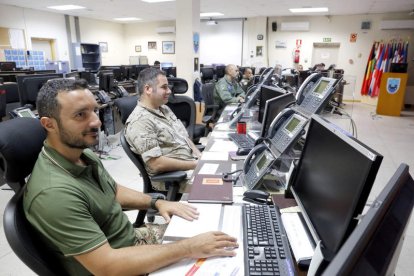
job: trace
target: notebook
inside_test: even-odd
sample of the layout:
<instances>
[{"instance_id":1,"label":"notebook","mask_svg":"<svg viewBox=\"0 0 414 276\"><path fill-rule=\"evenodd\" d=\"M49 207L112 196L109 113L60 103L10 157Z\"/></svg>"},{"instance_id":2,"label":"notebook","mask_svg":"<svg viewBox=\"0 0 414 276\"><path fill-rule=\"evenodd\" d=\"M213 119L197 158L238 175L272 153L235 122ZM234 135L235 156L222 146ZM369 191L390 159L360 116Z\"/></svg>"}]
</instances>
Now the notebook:
<instances>
[{"instance_id":1,"label":"notebook","mask_svg":"<svg viewBox=\"0 0 414 276\"><path fill-rule=\"evenodd\" d=\"M233 203L233 191L232 182L223 182L221 175L213 175L199 174L194 177L194 180L188 198L188 202L201 203Z\"/></svg>"}]
</instances>

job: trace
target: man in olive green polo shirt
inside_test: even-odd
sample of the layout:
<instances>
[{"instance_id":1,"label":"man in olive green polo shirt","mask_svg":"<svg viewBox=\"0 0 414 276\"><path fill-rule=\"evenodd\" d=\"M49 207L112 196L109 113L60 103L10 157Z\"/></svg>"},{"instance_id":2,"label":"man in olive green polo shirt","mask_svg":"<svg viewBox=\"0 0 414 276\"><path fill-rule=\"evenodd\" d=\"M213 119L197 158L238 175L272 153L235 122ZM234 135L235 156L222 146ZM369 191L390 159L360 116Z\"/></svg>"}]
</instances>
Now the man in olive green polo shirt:
<instances>
[{"instance_id":1,"label":"man in olive green polo shirt","mask_svg":"<svg viewBox=\"0 0 414 276\"><path fill-rule=\"evenodd\" d=\"M140 209L155 208L169 222L171 215L177 215L189 220L197 219L198 211L189 204L152 199L147 195L127 188L115 182L103 166L99 159L88 147L96 145L101 124L97 112L98 106L93 95L86 87L86 82L67 79L53 79L46 83L39 92L37 106L41 123L47 132L47 137L26 188L23 205L26 217L41 235L46 247L56 255L70 275L102 274L113 275L135 275L148 273L185 258L201 258L213 256L234 256L235 252L227 249L238 246L236 239L218 231L205 233L192 238L165 245L153 244L151 239L146 239L145 231L135 231L122 209Z\"/></svg>"},{"instance_id":2,"label":"man in olive green polo shirt","mask_svg":"<svg viewBox=\"0 0 414 276\"><path fill-rule=\"evenodd\" d=\"M217 114L217 119L224 109L227 104L234 103L244 103L245 93L244 91L238 82L239 71L236 65L230 64L225 67L225 73L224 77L219 80L215 85L214 92L214 101L219 107Z\"/></svg>"}]
</instances>

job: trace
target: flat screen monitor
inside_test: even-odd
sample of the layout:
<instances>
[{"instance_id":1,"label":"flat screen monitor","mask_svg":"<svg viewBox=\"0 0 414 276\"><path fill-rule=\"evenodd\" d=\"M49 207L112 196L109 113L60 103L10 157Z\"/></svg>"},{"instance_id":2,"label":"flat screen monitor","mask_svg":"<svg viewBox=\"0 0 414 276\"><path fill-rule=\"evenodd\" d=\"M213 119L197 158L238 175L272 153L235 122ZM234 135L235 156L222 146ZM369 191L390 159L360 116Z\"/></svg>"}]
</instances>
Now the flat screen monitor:
<instances>
[{"instance_id":1,"label":"flat screen monitor","mask_svg":"<svg viewBox=\"0 0 414 276\"><path fill-rule=\"evenodd\" d=\"M167 77L177 77L176 67L169 67L161 69L165 72Z\"/></svg>"},{"instance_id":2,"label":"flat screen monitor","mask_svg":"<svg viewBox=\"0 0 414 276\"><path fill-rule=\"evenodd\" d=\"M81 79L85 79L89 85L95 85L97 84L96 80L95 75L93 72L87 71L81 71L79 72L80 76Z\"/></svg>"},{"instance_id":3,"label":"flat screen monitor","mask_svg":"<svg viewBox=\"0 0 414 276\"><path fill-rule=\"evenodd\" d=\"M262 123L265 110L266 101L273 98L283 95L286 91L280 88L273 86L262 85L260 89L259 102L259 109L258 120L261 124Z\"/></svg>"},{"instance_id":4,"label":"flat screen monitor","mask_svg":"<svg viewBox=\"0 0 414 276\"><path fill-rule=\"evenodd\" d=\"M107 92L110 92L114 86L114 76L113 72L109 71L101 71L99 74L99 90L103 90Z\"/></svg>"},{"instance_id":5,"label":"flat screen monitor","mask_svg":"<svg viewBox=\"0 0 414 276\"><path fill-rule=\"evenodd\" d=\"M267 137L268 135L268 130L271 124L276 117L284 108L291 103L295 102L295 98L293 94L294 93L288 92L290 93L283 94L272 99L266 101L262 123L261 134L260 132L260 137Z\"/></svg>"},{"instance_id":6,"label":"flat screen monitor","mask_svg":"<svg viewBox=\"0 0 414 276\"><path fill-rule=\"evenodd\" d=\"M123 81L124 79L124 75L123 77L121 66L101 66L99 69L99 71L111 71L114 75L114 79L118 81Z\"/></svg>"},{"instance_id":7,"label":"flat screen monitor","mask_svg":"<svg viewBox=\"0 0 414 276\"><path fill-rule=\"evenodd\" d=\"M401 164L390 180L373 203L370 208L324 272L322 275L394 275L395 268L400 254L407 226L410 219L414 204L414 183L413 179L409 173L409 167L405 164Z\"/></svg>"},{"instance_id":8,"label":"flat screen monitor","mask_svg":"<svg viewBox=\"0 0 414 276\"><path fill-rule=\"evenodd\" d=\"M362 212L383 158L380 154L371 149L338 127L317 115L312 115L305 142L295 175L291 183L291 190L298 204L315 243L321 241L325 261L330 261L357 225L357 218Z\"/></svg>"},{"instance_id":9,"label":"flat screen monitor","mask_svg":"<svg viewBox=\"0 0 414 276\"><path fill-rule=\"evenodd\" d=\"M161 62L160 65L160 69L163 70L164 68L168 68L173 67L173 63L171 62Z\"/></svg>"},{"instance_id":10,"label":"flat screen monitor","mask_svg":"<svg viewBox=\"0 0 414 276\"><path fill-rule=\"evenodd\" d=\"M120 68L123 79L130 80L128 79L133 79L134 72L133 69L133 65L122 65Z\"/></svg>"},{"instance_id":11,"label":"flat screen monitor","mask_svg":"<svg viewBox=\"0 0 414 276\"><path fill-rule=\"evenodd\" d=\"M138 78L140 72L145 69L151 67L147 64L143 64L145 65L134 65L134 74L133 78L136 79Z\"/></svg>"},{"instance_id":12,"label":"flat screen monitor","mask_svg":"<svg viewBox=\"0 0 414 276\"><path fill-rule=\"evenodd\" d=\"M64 74L42 74L40 75L35 74L31 75L18 75L17 78L18 90L20 99L21 107L27 104L31 104L34 108L36 105L37 95L40 89L43 85L45 83L50 79L58 78L62 78Z\"/></svg>"},{"instance_id":13,"label":"flat screen monitor","mask_svg":"<svg viewBox=\"0 0 414 276\"><path fill-rule=\"evenodd\" d=\"M4 62L0 62L0 71L12 71L16 70L16 62L8 61L6 62L2 61Z\"/></svg>"}]
</instances>

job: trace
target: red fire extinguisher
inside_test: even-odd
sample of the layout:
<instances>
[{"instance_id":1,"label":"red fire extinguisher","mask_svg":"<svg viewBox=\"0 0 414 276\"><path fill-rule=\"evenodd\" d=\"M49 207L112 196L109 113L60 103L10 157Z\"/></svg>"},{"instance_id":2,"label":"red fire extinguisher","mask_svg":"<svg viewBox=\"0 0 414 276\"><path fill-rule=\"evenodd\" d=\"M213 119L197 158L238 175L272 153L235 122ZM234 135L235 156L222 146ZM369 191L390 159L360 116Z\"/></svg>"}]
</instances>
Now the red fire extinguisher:
<instances>
[{"instance_id":1,"label":"red fire extinguisher","mask_svg":"<svg viewBox=\"0 0 414 276\"><path fill-rule=\"evenodd\" d=\"M299 63L300 59L300 49L298 48L296 48L294 52L294 63Z\"/></svg>"}]
</instances>

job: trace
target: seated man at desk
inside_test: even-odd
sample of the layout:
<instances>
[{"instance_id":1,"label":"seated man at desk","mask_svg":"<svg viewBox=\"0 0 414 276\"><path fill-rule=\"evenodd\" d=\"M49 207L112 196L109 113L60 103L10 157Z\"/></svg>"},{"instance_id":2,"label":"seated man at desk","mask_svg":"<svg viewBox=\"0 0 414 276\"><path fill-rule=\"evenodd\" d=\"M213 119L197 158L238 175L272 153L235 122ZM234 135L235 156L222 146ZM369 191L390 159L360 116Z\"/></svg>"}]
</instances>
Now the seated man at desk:
<instances>
[{"instance_id":1,"label":"seated man at desk","mask_svg":"<svg viewBox=\"0 0 414 276\"><path fill-rule=\"evenodd\" d=\"M140 72L137 82L138 82L139 102L127 120L125 126L125 136L133 151L142 156L145 163L146 169L150 176L164 172L182 170L193 170L196 166L199 158L201 154L189 137L186 129L182 123L166 104L171 93L165 73L157 68L147 68ZM166 190L163 183L151 182L155 189L161 191ZM186 181L180 184L180 192L185 191Z\"/></svg>"},{"instance_id":2,"label":"seated man at desk","mask_svg":"<svg viewBox=\"0 0 414 276\"><path fill-rule=\"evenodd\" d=\"M228 249L238 246L236 239L221 232L209 232L173 243L161 245L156 243L159 238L154 231L147 228L134 229L122 209L139 209L156 208L168 223L172 214L190 220L197 219L198 213L195 208L188 204L153 199L149 196L116 183L103 166L100 160L88 147L98 144L98 136L101 123L97 114L98 106L93 95L86 87L86 82L67 79L53 79L46 83L39 92L37 104L41 124L47 132L47 136L26 188L23 204L26 217L39 233L47 249L55 255L68 274L73 275L139 275L146 274L185 258L203 258L213 256L235 256L234 251Z\"/></svg>"},{"instance_id":3,"label":"seated man at desk","mask_svg":"<svg viewBox=\"0 0 414 276\"><path fill-rule=\"evenodd\" d=\"M215 85L214 92L214 99L215 103L219 106L217 113L217 118L219 117L227 104L234 103L243 103L245 96L245 92L237 81L237 76L238 78L239 71L236 65L230 64L225 67L225 73L224 77L219 80Z\"/></svg>"},{"instance_id":4,"label":"seated man at desk","mask_svg":"<svg viewBox=\"0 0 414 276\"><path fill-rule=\"evenodd\" d=\"M254 78L253 72L251 68L245 68L242 78L240 82L240 84L242 88L246 93L248 89L252 84L253 86Z\"/></svg>"}]
</instances>

